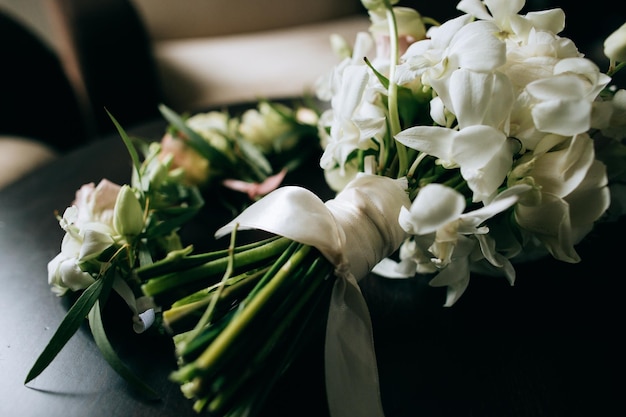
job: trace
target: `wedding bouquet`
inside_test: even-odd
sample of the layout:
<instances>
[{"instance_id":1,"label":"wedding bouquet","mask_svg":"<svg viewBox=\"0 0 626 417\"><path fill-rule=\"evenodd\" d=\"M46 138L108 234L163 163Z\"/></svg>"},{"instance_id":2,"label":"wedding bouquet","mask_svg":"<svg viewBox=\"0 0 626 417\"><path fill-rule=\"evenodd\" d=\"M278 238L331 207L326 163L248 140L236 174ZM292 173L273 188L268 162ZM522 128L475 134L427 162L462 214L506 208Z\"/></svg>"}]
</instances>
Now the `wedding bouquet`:
<instances>
[{"instance_id":1,"label":"wedding bouquet","mask_svg":"<svg viewBox=\"0 0 626 417\"><path fill-rule=\"evenodd\" d=\"M528 262L547 255L571 264L580 260L575 247L600 221L611 221L624 213L626 92L611 85L611 77L626 61L626 24L605 41L605 51L611 64L605 73L583 56L573 41L558 35L565 28L565 16L561 9L519 14L525 1L463 0L456 6L463 14L441 24L422 16L415 9L393 7L396 1L363 0L372 22L369 33L360 33L353 44L336 38L333 43L344 59L318 82L318 98L329 103L316 124L323 152L319 163L336 197L324 202L310 190L296 186L280 186L256 201L214 233L217 238L230 236L229 244L222 251L195 254L192 246L173 245L178 219L155 233L161 206L153 212L151 194L178 172L174 199L159 195L187 218L198 199L177 170L171 171L172 152L149 153L143 165L136 159L133 189L123 185L114 206L112 231L97 239L91 237L95 233L70 214L60 219L74 252L50 263L53 288L86 289L91 301L82 303L80 313L97 316L97 292L92 287L127 283L155 315L157 325L174 338L178 367L170 379L194 402L195 411L208 411L212 416L252 416L260 410L266 395L309 337L325 337L325 378L331 416L382 416L370 315L358 281L372 271L383 279L431 275L430 285L447 287L446 306L452 306L464 292L473 272L501 275L513 285L516 262ZM187 140L209 162L205 171L226 178L238 171L225 171L217 152L221 145L197 133L186 121L165 109L162 111L175 128L172 135ZM260 231L261 238L245 238L246 230ZM82 279L74 286L68 270ZM243 178L243 181L264 181L267 177ZM196 165L195 161L183 169L190 174ZM81 316L72 312L74 322Z\"/></svg>"}]
</instances>

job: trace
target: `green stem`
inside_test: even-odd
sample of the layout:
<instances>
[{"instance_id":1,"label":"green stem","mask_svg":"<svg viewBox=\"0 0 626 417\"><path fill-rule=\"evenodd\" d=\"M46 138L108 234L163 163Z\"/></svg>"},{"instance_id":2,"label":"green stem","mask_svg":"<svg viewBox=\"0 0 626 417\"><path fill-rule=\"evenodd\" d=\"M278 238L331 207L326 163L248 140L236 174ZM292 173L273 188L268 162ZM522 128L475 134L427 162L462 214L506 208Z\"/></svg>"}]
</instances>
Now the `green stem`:
<instances>
[{"instance_id":1,"label":"green stem","mask_svg":"<svg viewBox=\"0 0 626 417\"><path fill-rule=\"evenodd\" d=\"M303 293L299 292L290 297L274 315L277 315L278 327L271 326L268 337L259 340L262 345L255 349L255 356L251 362L242 367L241 372L229 373L232 377L229 384L221 389L209 405L209 411L220 415L244 393L248 396L265 396L265 392L272 386L269 380L275 380L281 374L280 370L293 360L298 349L302 347L304 336L310 335L312 329L309 324L320 311L319 308L326 295L330 294L334 280L325 280L332 271L330 265L325 259L317 257L301 281ZM264 380L262 385L266 389L247 389L253 382ZM288 340L283 337L291 330L294 331Z\"/></svg>"},{"instance_id":2,"label":"green stem","mask_svg":"<svg viewBox=\"0 0 626 417\"><path fill-rule=\"evenodd\" d=\"M271 307L269 301L272 297L284 283L288 279L292 278L293 269L302 262L311 249L311 246L301 245L298 249L267 283L256 293L252 297L248 297L248 301L244 307L238 311L240 312L198 358L190 367L185 367L174 373L173 378L180 381L187 381L197 374L210 369L226 351L227 352L244 331L254 320L254 318L259 316L262 309Z\"/></svg>"},{"instance_id":3,"label":"green stem","mask_svg":"<svg viewBox=\"0 0 626 417\"><path fill-rule=\"evenodd\" d=\"M389 23L389 27L390 49L391 53L389 65L388 106L390 133L391 139L394 140L395 135L401 131L400 119L398 109L398 90L395 81L395 76L396 68L399 56L398 43L398 36L397 23L393 9L390 3L386 0L385 2L387 19ZM408 160L405 146L397 141L395 144L397 152L399 164L398 172L400 177L405 175L408 168Z\"/></svg>"},{"instance_id":4,"label":"green stem","mask_svg":"<svg viewBox=\"0 0 626 417\"><path fill-rule=\"evenodd\" d=\"M196 284L200 281L206 281L207 278L218 274L222 274L227 268L230 258L226 256L183 271L173 272L157 277L150 279L141 286L144 295L153 297L183 288L192 284ZM285 238L280 238L259 246L255 247L246 251L237 253L233 256L236 267L242 267L251 265L274 257L284 251L289 245L291 241ZM194 291L198 291L197 287Z\"/></svg>"},{"instance_id":5,"label":"green stem","mask_svg":"<svg viewBox=\"0 0 626 417\"><path fill-rule=\"evenodd\" d=\"M179 332L184 323L193 317L199 310L204 309L209 305L211 299L216 296L215 291L219 284L215 284L209 287L173 303L171 307L163 313L163 318L165 326L172 332ZM270 269L266 267L258 270L248 271L237 276L231 278L227 281L226 286L218 299L218 304L216 309L224 311L229 305L237 299L243 299L248 292L257 284L263 275Z\"/></svg>"},{"instance_id":6,"label":"green stem","mask_svg":"<svg viewBox=\"0 0 626 417\"><path fill-rule=\"evenodd\" d=\"M231 238L228 250L228 260L227 267L222 279L216 287L214 295L210 298L208 307L196 325L183 341L179 345L184 351L184 349L188 342L197 336L208 323L210 323L213 318L217 303L223 292L226 283L232 274L234 269L234 254L236 237L237 225L231 233Z\"/></svg>"},{"instance_id":7,"label":"green stem","mask_svg":"<svg viewBox=\"0 0 626 417\"><path fill-rule=\"evenodd\" d=\"M626 66L626 62L621 62L617 64L612 60L611 59L609 70L607 71L607 75L609 76L613 76L619 71Z\"/></svg>"},{"instance_id":8,"label":"green stem","mask_svg":"<svg viewBox=\"0 0 626 417\"><path fill-rule=\"evenodd\" d=\"M204 264L213 260L223 258L229 254L229 249L220 250L206 253L191 255L188 253L194 248L188 247L181 250L171 252L163 259L148 265L137 268L134 271L135 275L143 281L163 275L170 272L177 272L183 269L187 269ZM240 246L234 248L235 253L244 252L264 245L268 243L279 239L279 237L272 237L267 239Z\"/></svg>"},{"instance_id":9,"label":"green stem","mask_svg":"<svg viewBox=\"0 0 626 417\"><path fill-rule=\"evenodd\" d=\"M232 309L224 314L219 321L212 323L210 327L203 329L203 332L198 335L192 340L188 342L184 339L187 337L187 332L176 334L173 337L178 358L181 363L188 363L196 359L206 347L207 345L211 343L228 324L228 323L236 314L236 310ZM185 342L185 346L179 345L183 341Z\"/></svg>"}]
</instances>

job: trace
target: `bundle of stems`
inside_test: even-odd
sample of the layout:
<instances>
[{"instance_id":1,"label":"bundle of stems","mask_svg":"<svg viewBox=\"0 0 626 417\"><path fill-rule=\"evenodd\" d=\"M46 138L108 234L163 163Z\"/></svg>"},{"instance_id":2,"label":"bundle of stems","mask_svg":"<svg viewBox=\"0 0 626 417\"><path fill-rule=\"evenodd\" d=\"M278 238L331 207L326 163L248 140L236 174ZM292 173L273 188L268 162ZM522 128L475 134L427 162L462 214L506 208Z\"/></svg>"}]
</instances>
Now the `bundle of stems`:
<instances>
[{"instance_id":1,"label":"bundle of stems","mask_svg":"<svg viewBox=\"0 0 626 417\"><path fill-rule=\"evenodd\" d=\"M294 242L284 237L272 237L250 244L237 246L235 242L237 234L236 229L231 235L231 244L226 250L197 255L184 254L175 260L168 259L134 271L141 281L143 292L165 307L163 314L163 323L173 336L179 368L171 374L171 380L181 385L181 389L186 397L195 400L194 407L195 411L207 411L214 416L251 416L257 414L278 378L312 337L319 337L325 326L329 299L335 279L332 265L313 247Z\"/></svg>"}]
</instances>

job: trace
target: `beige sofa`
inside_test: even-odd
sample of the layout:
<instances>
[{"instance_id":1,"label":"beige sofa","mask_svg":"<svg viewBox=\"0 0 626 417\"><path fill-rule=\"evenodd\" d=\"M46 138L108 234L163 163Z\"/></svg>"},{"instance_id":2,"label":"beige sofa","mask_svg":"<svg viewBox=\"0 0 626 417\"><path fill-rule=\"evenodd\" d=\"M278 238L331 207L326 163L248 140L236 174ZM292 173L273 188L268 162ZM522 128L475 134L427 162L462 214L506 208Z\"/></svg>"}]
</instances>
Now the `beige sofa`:
<instances>
[{"instance_id":1,"label":"beige sofa","mask_svg":"<svg viewBox=\"0 0 626 417\"><path fill-rule=\"evenodd\" d=\"M359 0L321 0L305 2L290 0L268 0L262 1L240 0L221 1L201 0L183 0L158 2L153 0L132 0L145 23L152 40L161 83L167 103L179 111L199 109L218 104L255 100L261 97L269 98L301 95L311 89L316 79L339 61L330 48L330 34L337 33L351 41L359 30L367 30L369 22L365 11Z\"/></svg>"}]
</instances>

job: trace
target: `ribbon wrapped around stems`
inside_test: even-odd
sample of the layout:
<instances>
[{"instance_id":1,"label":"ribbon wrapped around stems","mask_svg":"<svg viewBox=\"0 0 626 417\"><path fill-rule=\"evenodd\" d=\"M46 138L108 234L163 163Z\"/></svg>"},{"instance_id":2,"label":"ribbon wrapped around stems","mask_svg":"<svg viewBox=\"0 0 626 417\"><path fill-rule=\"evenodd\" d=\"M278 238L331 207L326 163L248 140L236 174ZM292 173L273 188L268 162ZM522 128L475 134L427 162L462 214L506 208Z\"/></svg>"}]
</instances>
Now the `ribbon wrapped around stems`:
<instances>
[{"instance_id":1,"label":"ribbon wrapped around stems","mask_svg":"<svg viewBox=\"0 0 626 417\"><path fill-rule=\"evenodd\" d=\"M405 238L405 232L400 227L397 220L401 207L410 207L405 180L359 173L335 198L324 203L312 192L302 187L288 186L277 189L252 205L237 217L216 232L216 237L224 236L235 228L264 230L316 248L335 266L336 280L330 302L325 343L325 377L330 412L333 417L380 417L384 416L381 400L371 320L366 303L357 282L367 275L377 263L394 252Z\"/></svg>"}]
</instances>

